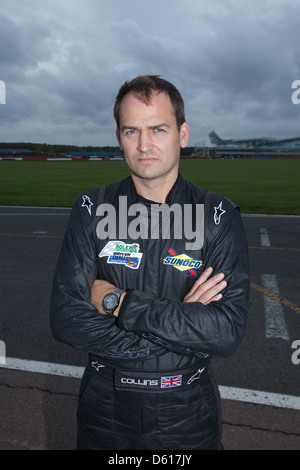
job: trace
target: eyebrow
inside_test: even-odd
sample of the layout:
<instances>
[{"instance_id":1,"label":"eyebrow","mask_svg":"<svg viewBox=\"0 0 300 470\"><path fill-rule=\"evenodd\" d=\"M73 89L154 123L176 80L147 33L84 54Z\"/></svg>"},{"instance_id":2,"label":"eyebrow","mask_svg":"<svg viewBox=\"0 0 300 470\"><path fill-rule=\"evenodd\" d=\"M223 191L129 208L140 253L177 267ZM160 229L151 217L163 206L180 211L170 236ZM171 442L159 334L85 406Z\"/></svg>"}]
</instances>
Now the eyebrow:
<instances>
[{"instance_id":1,"label":"eyebrow","mask_svg":"<svg viewBox=\"0 0 300 470\"><path fill-rule=\"evenodd\" d=\"M171 126L166 123L159 123L161 124L150 126L147 129L153 130L158 128L162 128L164 127L168 128ZM137 127L128 125L123 125L121 129L121 131L128 130L140 130Z\"/></svg>"}]
</instances>

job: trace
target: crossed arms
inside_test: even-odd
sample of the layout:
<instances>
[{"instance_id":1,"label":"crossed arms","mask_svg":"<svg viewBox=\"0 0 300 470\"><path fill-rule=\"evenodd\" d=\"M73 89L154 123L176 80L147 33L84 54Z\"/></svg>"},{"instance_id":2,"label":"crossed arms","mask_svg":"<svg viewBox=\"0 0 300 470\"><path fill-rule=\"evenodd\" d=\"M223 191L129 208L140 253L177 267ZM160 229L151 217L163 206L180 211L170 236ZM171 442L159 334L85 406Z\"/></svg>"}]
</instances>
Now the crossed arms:
<instances>
[{"instance_id":1,"label":"crossed arms","mask_svg":"<svg viewBox=\"0 0 300 470\"><path fill-rule=\"evenodd\" d=\"M152 297L143 291L130 290L123 294L121 306L115 313L117 322L106 316L102 308L103 296L119 287L102 280L95 280L97 276L95 261L95 245L87 230L84 222L76 208L69 225L55 272L50 310L51 329L55 338L76 348L97 354L113 356L125 354L128 350L147 349L153 344L151 338L157 337L171 348L179 346L214 355L232 354L240 342L245 328L248 308L249 268L246 241L242 228L240 215L235 213L220 235L212 243L205 259L206 266L214 266L205 270L182 301L167 299L159 299Z\"/></svg>"},{"instance_id":2,"label":"crossed arms","mask_svg":"<svg viewBox=\"0 0 300 470\"><path fill-rule=\"evenodd\" d=\"M222 272L211 277L214 268L208 267L195 282L188 294L184 297L183 303L195 302L199 302L207 306L211 302L220 300L222 297L221 291L226 287L227 283L224 279L224 275ZM102 304L103 302L103 298L109 293L117 289L118 287L104 280L96 280L92 286L91 295L91 302L97 309L100 314L105 314ZM121 294L119 306L114 312L114 316L118 318L121 306L126 293Z\"/></svg>"}]
</instances>

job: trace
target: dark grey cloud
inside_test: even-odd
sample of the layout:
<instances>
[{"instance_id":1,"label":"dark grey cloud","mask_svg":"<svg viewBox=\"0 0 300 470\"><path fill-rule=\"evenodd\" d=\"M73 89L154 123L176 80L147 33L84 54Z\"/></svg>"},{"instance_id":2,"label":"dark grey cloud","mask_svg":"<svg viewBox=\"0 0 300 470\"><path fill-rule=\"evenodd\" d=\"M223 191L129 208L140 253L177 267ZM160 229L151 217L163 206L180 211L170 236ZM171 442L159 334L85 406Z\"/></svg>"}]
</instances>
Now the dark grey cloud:
<instances>
[{"instance_id":1,"label":"dark grey cloud","mask_svg":"<svg viewBox=\"0 0 300 470\"><path fill-rule=\"evenodd\" d=\"M291 83L300 77L299 40L298 23L300 5L297 0L254 0L250 2L243 0L208 0L196 2L192 0L154 0L148 4L139 1L69 0L64 1L12 0L0 9L0 80L5 80L7 93L6 105L0 105L0 141L28 141L85 145L116 145L115 130L112 111L115 95L123 82L139 74L150 73L161 74L178 86L185 100L187 117L192 127L190 145L205 139L213 128L224 137L247 137L263 135L286 137L299 135L300 108L291 103Z\"/></svg>"}]
</instances>

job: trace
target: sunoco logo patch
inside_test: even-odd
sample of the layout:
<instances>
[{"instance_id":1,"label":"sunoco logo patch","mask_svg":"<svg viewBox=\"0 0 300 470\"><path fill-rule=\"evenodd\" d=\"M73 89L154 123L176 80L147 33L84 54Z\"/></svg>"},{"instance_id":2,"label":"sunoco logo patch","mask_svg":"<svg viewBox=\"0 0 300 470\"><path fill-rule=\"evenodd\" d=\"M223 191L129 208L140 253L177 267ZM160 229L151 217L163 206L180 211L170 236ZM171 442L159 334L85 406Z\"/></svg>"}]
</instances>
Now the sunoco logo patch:
<instances>
[{"instance_id":1,"label":"sunoco logo patch","mask_svg":"<svg viewBox=\"0 0 300 470\"><path fill-rule=\"evenodd\" d=\"M173 249L169 249L168 252L171 255L166 257L162 260L164 265L168 265L173 267L179 270L180 271L188 271L194 276L198 275L197 274L195 270L199 268L203 265L203 261L194 259L183 253L184 254L177 255Z\"/></svg>"}]
</instances>

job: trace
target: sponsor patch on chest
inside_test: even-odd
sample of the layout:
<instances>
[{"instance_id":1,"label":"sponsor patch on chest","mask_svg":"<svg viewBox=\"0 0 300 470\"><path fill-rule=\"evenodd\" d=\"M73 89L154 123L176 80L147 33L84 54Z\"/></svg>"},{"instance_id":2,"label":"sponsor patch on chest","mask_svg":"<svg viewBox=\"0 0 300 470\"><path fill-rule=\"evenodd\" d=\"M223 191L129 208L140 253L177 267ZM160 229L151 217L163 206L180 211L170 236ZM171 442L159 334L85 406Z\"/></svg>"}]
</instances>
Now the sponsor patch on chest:
<instances>
[{"instance_id":1,"label":"sponsor patch on chest","mask_svg":"<svg viewBox=\"0 0 300 470\"><path fill-rule=\"evenodd\" d=\"M177 255L175 251L172 248L168 250L168 252L171 256L167 256L162 260L164 265L172 266L173 267L180 271L189 271L193 276L197 276L196 269L198 269L203 265L203 261L192 258L184 253Z\"/></svg>"},{"instance_id":2,"label":"sponsor patch on chest","mask_svg":"<svg viewBox=\"0 0 300 470\"><path fill-rule=\"evenodd\" d=\"M107 257L107 264L115 264L124 265L129 268L134 269L138 269L142 258L143 254L139 252L139 243L127 244L121 241L109 241L105 246L100 252L99 257Z\"/></svg>"}]
</instances>

